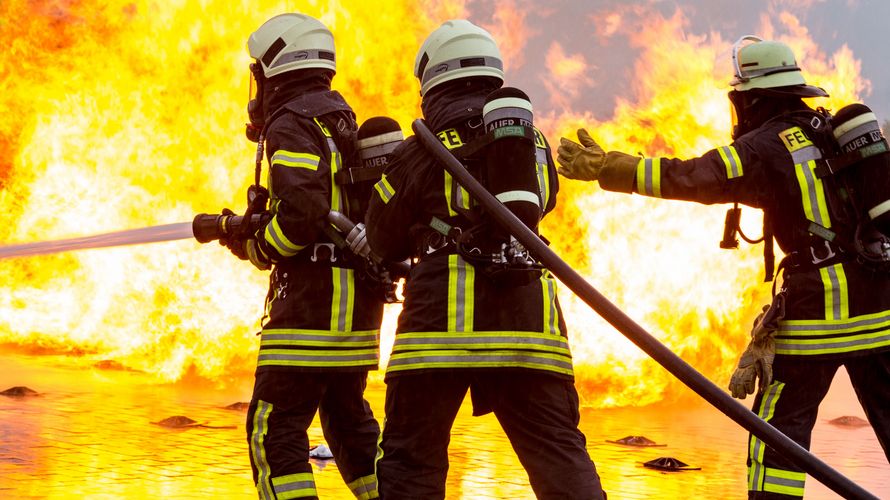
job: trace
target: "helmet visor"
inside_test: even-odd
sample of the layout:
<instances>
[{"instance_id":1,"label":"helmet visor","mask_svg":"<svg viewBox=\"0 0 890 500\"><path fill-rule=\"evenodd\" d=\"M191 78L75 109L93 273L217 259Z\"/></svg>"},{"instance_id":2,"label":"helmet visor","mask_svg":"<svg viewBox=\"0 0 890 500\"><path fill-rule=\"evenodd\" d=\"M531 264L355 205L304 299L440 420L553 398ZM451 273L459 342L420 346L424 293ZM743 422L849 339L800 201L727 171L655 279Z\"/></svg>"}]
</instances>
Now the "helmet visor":
<instances>
[{"instance_id":1,"label":"helmet visor","mask_svg":"<svg viewBox=\"0 0 890 500\"><path fill-rule=\"evenodd\" d=\"M734 44L732 48L732 60L734 76L729 85L734 86L748 81L751 79L743 75L739 60L739 53L742 48L751 44L763 41L761 38L753 35L747 35L738 39Z\"/></svg>"}]
</instances>

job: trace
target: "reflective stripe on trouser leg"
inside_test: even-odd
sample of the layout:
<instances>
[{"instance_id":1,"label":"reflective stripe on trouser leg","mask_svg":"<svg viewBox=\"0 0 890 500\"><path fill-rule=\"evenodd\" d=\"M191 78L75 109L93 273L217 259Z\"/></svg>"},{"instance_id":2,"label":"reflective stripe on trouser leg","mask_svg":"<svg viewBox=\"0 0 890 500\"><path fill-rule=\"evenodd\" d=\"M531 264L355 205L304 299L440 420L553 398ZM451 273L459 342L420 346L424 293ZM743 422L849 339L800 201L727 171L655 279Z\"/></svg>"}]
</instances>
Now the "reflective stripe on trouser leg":
<instances>
[{"instance_id":1,"label":"reflective stripe on trouser leg","mask_svg":"<svg viewBox=\"0 0 890 500\"><path fill-rule=\"evenodd\" d=\"M306 473L296 473L272 478L271 480L277 500L285 500L298 498L317 497L317 493L312 472Z\"/></svg>"},{"instance_id":2,"label":"reflective stripe on trouser leg","mask_svg":"<svg viewBox=\"0 0 890 500\"><path fill-rule=\"evenodd\" d=\"M751 462L748 471L748 487L749 491L763 491L763 484L766 471L763 462L766 446L760 439L752 434L749 439L749 457ZM777 382L773 382L768 388L761 400L760 406L757 413L760 418L767 422L773 417L778 400L784 387L784 383Z\"/></svg>"},{"instance_id":3,"label":"reflective stripe on trouser leg","mask_svg":"<svg viewBox=\"0 0 890 500\"><path fill-rule=\"evenodd\" d=\"M358 500L366 500L378 498L377 480L375 474L370 475L359 478L351 482L347 485Z\"/></svg>"},{"instance_id":4,"label":"reflective stripe on trouser leg","mask_svg":"<svg viewBox=\"0 0 890 500\"><path fill-rule=\"evenodd\" d=\"M258 497L263 500L274 498L274 494L270 480L270 467L266 457L265 444L265 440L268 430L268 423L269 417L273 409L273 404L260 400L253 416L252 427L252 432L250 436L249 444L251 456L254 466L257 470L257 480L256 485L258 493Z\"/></svg>"}]
</instances>

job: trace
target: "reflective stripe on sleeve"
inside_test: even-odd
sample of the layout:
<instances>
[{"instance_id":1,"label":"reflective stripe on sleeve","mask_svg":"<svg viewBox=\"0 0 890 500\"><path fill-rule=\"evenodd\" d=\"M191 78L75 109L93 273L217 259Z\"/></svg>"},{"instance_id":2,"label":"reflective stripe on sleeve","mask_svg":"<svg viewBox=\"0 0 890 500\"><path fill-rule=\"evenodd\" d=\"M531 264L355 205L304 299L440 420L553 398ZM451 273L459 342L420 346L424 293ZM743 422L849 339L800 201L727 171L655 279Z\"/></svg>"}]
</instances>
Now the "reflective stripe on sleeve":
<instances>
[{"instance_id":1,"label":"reflective stripe on sleeve","mask_svg":"<svg viewBox=\"0 0 890 500\"><path fill-rule=\"evenodd\" d=\"M660 183L661 177L661 171L660 158L642 158L638 163L636 176L637 182L637 190L639 194L653 197L662 198Z\"/></svg>"},{"instance_id":2,"label":"reflective stripe on sleeve","mask_svg":"<svg viewBox=\"0 0 890 500\"><path fill-rule=\"evenodd\" d=\"M285 236L281 228L276 214L271 221L266 227L264 233L264 239L280 253L283 257L289 257L294 255L307 246L305 245L299 245L292 242Z\"/></svg>"},{"instance_id":3,"label":"reflective stripe on sleeve","mask_svg":"<svg viewBox=\"0 0 890 500\"><path fill-rule=\"evenodd\" d=\"M275 492L277 500L285 500L297 498L317 497L317 493L313 475L310 471L309 473L298 473L272 478L272 482Z\"/></svg>"},{"instance_id":4,"label":"reflective stripe on sleeve","mask_svg":"<svg viewBox=\"0 0 890 500\"><path fill-rule=\"evenodd\" d=\"M743 166L735 148L731 146L723 146L717 149L720 156L724 163L726 169L727 179L731 179L743 176Z\"/></svg>"},{"instance_id":5,"label":"reflective stripe on sleeve","mask_svg":"<svg viewBox=\"0 0 890 500\"><path fill-rule=\"evenodd\" d=\"M282 150L278 150L272 155L271 162L271 166L279 165L289 167L305 168L313 171L317 170L320 161L320 157L316 155L307 153L299 153Z\"/></svg>"},{"instance_id":6,"label":"reflective stripe on sleeve","mask_svg":"<svg viewBox=\"0 0 890 500\"><path fill-rule=\"evenodd\" d=\"M374 187L384 204L387 204L394 195L395 191L391 185L388 181L385 174L383 174L380 180L376 183L375 183Z\"/></svg>"}]
</instances>

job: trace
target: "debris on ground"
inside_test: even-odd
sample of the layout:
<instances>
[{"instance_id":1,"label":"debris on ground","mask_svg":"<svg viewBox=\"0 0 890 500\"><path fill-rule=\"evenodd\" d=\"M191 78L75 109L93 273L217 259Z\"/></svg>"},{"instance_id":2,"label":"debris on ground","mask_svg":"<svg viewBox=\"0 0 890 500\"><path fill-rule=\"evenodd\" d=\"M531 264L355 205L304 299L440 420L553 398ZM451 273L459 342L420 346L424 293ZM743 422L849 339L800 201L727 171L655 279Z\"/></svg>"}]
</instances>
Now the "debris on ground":
<instances>
[{"instance_id":1,"label":"debris on ground","mask_svg":"<svg viewBox=\"0 0 890 500\"><path fill-rule=\"evenodd\" d=\"M23 386L15 386L0 392L0 395L19 398L26 397L38 396L39 393L27 387Z\"/></svg>"},{"instance_id":2,"label":"debris on ground","mask_svg":"<svg viewBox=\"0 0 890 500\"><path fill-rule=\"evenodd\" d=\"M662 457L643 463L644 467L665 471L677 471L698 470L702 469L699 467L693 467L673 457Z\"/></svg>"},{"instance_id":3,"label":"debris on ground","mask_svg":"<svg viewBox=\"0 0 890 500\"><path fill-rule=\"evenodd\" d=\"M661 447L668 446L665 444L658 444L651 440L643 436L627 436L617 440L605 440L609 443L638 447Z\"/></svg>"},{"instance_id":4,"label":"debris on ground","mask_svg":"<svg viewBox=\"0 0 890 500\"><path fill-rule=\"evenodd\" d=\"M249 408L249 403L247 402L236 402L224 407L225 409L239 411L245 411Z\"/></svg>"},{"instance_id":5,"label":"debris on ground","mask_svg":"<svg viewBox=\"0 0 890 500\"><path fill-rule=\"evenodd\" d=\"M330 449L324 444L320 444L311 448L309 452L309 458L326 459L330 459L334 457Z\"/></svg>"},{"instance_id":6,"label":"debris on ground","mask_svg":"<svg viewBox=\"0 0 890 500\"><path fill-rule=\"evenodd\" d=\"M870 426L869 422L859 417L855 416L842 416L828 421L828 423L838 426L845 427L855 427L853 428L861 427Z\"/></svg>"},{"instance_id":7,"label":"debris on ground","mask_svg":"<svg viewBox=\"0 0 890 500\"><path fill-rule=\"evenodd\" d=\"M179 415L177 416L172 416L156 422L151 422L152 424L164 427L178 429L196 427L215 429L233 429L237 426L213 426L198 422L188 417Z\"/></svg>"}]
</instances>

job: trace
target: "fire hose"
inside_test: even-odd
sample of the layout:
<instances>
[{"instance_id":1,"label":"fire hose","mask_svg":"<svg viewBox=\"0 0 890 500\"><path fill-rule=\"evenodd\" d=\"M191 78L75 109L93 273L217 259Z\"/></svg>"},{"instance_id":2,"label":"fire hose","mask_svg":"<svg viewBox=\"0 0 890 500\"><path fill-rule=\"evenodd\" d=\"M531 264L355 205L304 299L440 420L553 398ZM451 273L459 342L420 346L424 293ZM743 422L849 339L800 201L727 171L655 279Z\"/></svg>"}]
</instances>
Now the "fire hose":
<instances>
[{"instance_id":1,"label":"fire hose","mask_svg":"<svg viewBox=\"0 0 890 500\"><path fill-rule=\"evenodd\" d=\"M609 323L682 382L713 406L817 480L845 498L866 499L878 499L876 497L825 463L738 402L660 342L601 294L553 251L519 219L480 184L427 127L421 118L413 122L412 127L420 142L453 177L466 190L488 211L498 224L508 231L555 276Z\"/></svg>"}]
</instances>

